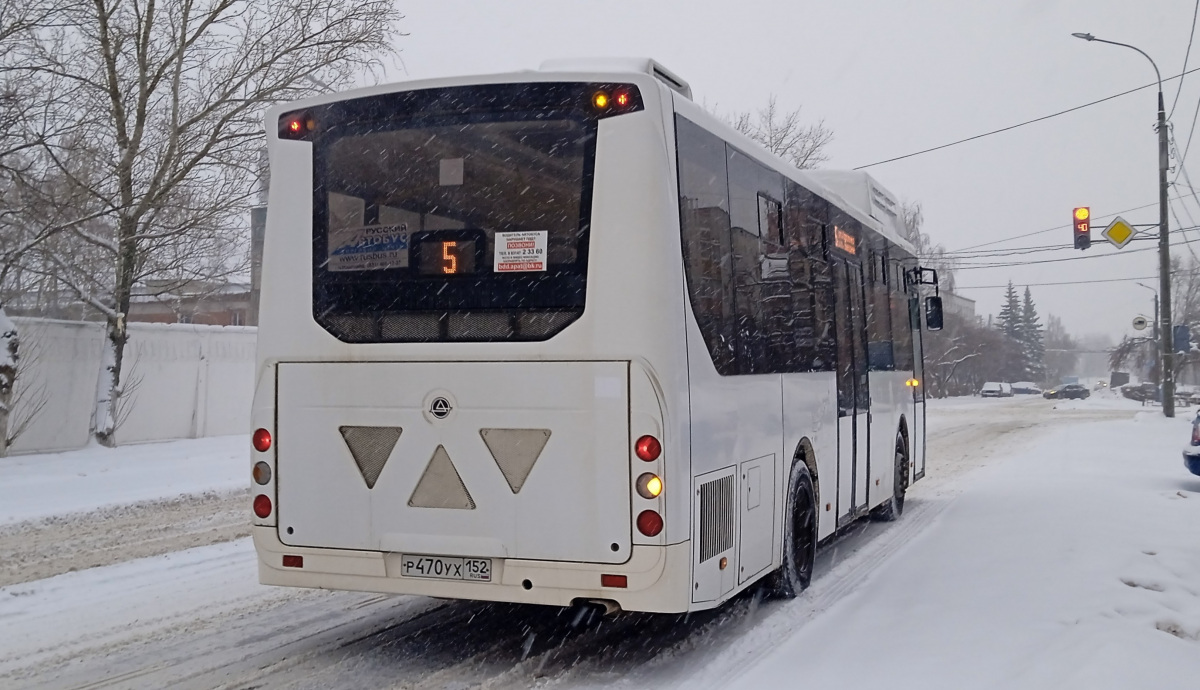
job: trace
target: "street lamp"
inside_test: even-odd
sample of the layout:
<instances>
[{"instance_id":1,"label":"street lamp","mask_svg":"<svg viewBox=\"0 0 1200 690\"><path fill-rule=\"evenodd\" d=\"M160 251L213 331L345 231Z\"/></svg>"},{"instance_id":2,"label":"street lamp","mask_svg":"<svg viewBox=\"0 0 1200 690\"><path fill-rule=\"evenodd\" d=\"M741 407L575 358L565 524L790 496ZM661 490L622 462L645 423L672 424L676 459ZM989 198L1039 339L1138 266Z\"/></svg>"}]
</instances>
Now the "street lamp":
<instances>
[{"instance_id":1,"label":"street lamp","mask_svg":"<svg viewBox=\"0 0 1200 690\"><path fill-rule=\"evenodd\" d=\"M1156 341L1159 336L1159 306L1158 302L1159 298L1159 294L1157 290L1140 282L1136 282L1135 284L1151 291L1154 293L1154 337Z\"/></svg>"},{"instance_id":2,"label":"street lamp","mask_svg":"<svg viewBox=\"0 0 1200 690\"><path fill-rule=\"evenodd\" d=\"M1170 271L1167 188L1168 149L1166 121L1160 72L1153 60L1143 51L1131 45L1097 38L1088 33L1072 33L1073 36L1090 42L1094 41L1128 48L1136 51L1149 60L1154 68L1158 85L1158 102L1157 127L1159 150L1159 197L1160 213L1159 236L1160 287L1159 292L1161 301L1159 338L1161 353L1162 405L1164 416L1174 417L1174 383L1172 334Z\"/></svg>"},{"instance_id":3,"label":"street lamp","mask_svg":"<svg viewBox=\"0 0 1200 690\"><path fill-rule=\"evenodd\" d=\"M1160 337L1159 324L1159 295L1158 291L1151 287L1139 282L1135 282L1135 285L1142 287L1151 291L1154 293L1154 331L1154 341L1158 342ZM1160 377L1160 381L1156 381L1155 383L1161 383L1161 375Z\"/></svg>"}]
</instances>

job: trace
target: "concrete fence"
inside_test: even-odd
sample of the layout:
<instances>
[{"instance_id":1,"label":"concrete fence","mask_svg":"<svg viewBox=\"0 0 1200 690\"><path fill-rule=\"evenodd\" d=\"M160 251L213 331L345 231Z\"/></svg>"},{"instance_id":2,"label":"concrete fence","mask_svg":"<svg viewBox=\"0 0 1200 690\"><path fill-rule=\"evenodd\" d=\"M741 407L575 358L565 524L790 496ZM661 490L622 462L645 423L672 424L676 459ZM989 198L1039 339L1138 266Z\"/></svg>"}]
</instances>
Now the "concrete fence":
<instances>
[{"instance_id":1,"label":"concrete fence","mask_svg":"<svg viewBox=\"0 0 1200 690\"><path fill-rule=\"evenodd\" d=\"M124 379L127 393L118 412L117 444L126 444L150 441L247 433L253 386L256 327L221 327L184 324L153 324L131 323L125 351ZM29 418L30 422L9 450L10 454L68 450L82 447L89 442L105 339L104 324L14 317L20 336L21 354L11 426Z\"/></svg>"}]
</instances>

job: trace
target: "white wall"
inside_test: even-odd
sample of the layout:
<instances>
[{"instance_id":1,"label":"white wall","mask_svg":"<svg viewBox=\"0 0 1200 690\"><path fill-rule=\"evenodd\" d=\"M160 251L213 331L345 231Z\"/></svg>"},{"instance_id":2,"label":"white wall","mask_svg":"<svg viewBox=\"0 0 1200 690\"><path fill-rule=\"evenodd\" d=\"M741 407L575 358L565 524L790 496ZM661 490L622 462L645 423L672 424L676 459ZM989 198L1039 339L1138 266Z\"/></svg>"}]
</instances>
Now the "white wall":
<instances>
[{"instance_id":1,"label":"white wall","mask_svg":"<svg viewBox=\"0 0 1200 690\"><path fill-rule=\"evenodd\" d=\"M121 412L116 437L118 444L243 433L248 432L250 403L252 398L256 329L251 327L223 327L180 324L150 324L130 323L124 368L128 403ZM104 324L15 318L20 335L22 360L17 387L19 397L12 422L21 419L39 399L46 403L9 451L14 454L74 449L88 444L104 339Z\"/></svg>"}]
</instances>

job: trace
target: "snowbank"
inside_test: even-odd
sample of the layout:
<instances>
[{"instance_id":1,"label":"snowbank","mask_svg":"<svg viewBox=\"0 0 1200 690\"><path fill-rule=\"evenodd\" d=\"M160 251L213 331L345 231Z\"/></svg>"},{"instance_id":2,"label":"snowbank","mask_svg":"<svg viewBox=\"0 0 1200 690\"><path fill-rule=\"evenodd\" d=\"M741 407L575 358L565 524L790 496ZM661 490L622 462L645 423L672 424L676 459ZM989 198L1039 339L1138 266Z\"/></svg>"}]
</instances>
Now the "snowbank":
<instances>
[{"instance_id":1,"label":"snowbank","mask_svg":"<svg viewBox=\"0 0 1200 690\"><path fill-rule=\"evenodd\" d=\"M1196 688L1200 672L1200 542L1195 536L1200 520L1200 479L1184 471L1179 451L1189 432L1189 418L1168 419L1151 412L1124 420L1071 425L1049 434L1037 444L979 472L934 528L880 567L868 585L799 630L739 680L736 688L789 687L800 677L809 687L843 687L850 676L854 687L927 688ZM1081 407L1108 407L1108 401L1078 401Z\"/></svg>"},{"instance_id":2,"label":"snowbank","mask_svg":"<svg viewBox=\"0 0 1200 690\"><path fill-rule=\"evenodd\" d=\"M239 435L109 448L95 446L63 453L28 455L0 459L0 524L91 510L103 507L212 491L229 491L249 486L249 440L247 435Z\"/></svg>"}]
</instances>

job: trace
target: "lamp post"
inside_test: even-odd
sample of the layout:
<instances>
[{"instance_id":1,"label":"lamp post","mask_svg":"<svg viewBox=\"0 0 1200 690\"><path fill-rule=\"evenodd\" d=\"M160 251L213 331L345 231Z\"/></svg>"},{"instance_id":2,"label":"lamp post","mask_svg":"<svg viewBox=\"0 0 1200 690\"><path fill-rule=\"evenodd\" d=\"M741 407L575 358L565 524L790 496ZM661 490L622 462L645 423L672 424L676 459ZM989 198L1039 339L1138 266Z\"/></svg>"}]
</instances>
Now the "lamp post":
<instances>
[{"instance_id":1,"label":"lamp post","mask_svg":"<svg viewBox=\"0 0 1200 690\"><path fill-rule=\"evenodd\" d=\"M1138 52L1149 60L1154 68L1158 85L1158 103L1157 126L1159 153L1159 198L1160 212L1159 235L1159 267L1161 308L1159 312L1159 341L1161 352L1162 408L1165 417L1174 417L1174 386L1172 330L1167 188L1168 151L1166 121L1160 73L1154 61L1143 51L1131 45L1097 38L1088 33L1072 33L1075 37L1088 41L1094 41L1128 48Z\"/></svg>"},{"instance_id":2,"label":"lamp post","mask_svg":"<svg viewBox=\"0 0 1200 690\"><path fill-rule=\"evenodd\" d=\"M1153 313L1154 323L1153 329L1154 339L1157 343L1160 337L1159 324L1159 295L1158 291L1151 287L1137 281L1135 284L1151 291L1154 293L1154 309Z\"/></svg>"}]
</instances>

